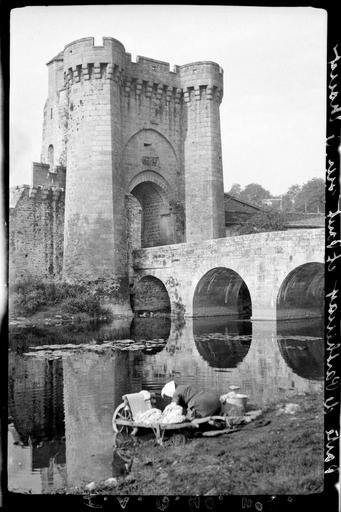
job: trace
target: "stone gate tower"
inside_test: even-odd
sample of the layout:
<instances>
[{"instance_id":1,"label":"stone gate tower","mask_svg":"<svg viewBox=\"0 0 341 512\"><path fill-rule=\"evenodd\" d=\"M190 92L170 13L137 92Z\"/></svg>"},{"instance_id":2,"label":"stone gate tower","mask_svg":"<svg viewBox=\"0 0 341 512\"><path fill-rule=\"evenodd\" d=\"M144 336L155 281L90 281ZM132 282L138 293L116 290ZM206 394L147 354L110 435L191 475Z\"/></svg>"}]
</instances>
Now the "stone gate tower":
<instances>
[{"instance_id":1,"label":"stone gate tower","mask_svg":"<svg viewBox=\"0 0 341 512\"><path fill-rule=\"evenodd\" d=\"M219 107L223 94L223 71L215 62L198 62L177 67L172 71L167 63L139 56L135 64L120 42L112 38L103 38L103 46L94 46L94 38L84 38L68 44L63 51L48 63L49 75L48 99L45 105L42 150L42 162L54 166L66 166L65 226L64 236L63 277L70 282L103 280L112 284L112 303L116 304L115 310L124 312L130 309L128 292L129 276L129 252L135 248L204 240L224 236L224 210Z\"/></svg>"}]
</instances>

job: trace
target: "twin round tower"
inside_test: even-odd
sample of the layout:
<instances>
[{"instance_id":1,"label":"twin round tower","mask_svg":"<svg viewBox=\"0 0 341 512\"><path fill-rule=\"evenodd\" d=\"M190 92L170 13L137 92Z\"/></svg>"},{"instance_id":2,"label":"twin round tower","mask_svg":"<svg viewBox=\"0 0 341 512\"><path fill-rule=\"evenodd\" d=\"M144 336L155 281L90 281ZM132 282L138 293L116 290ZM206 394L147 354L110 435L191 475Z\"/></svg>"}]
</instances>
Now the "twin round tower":
<instances>
[{"instance_id":1,"label":"twin round tower","mask_svg":"<svg viewBox=\"0 0 341 512\"><path fill-rule=\"evenodd\" d=\"M92 37L75 40L47 64L49 72L48 97L45 105L41 159L52 173L61 167L66 167L63 278L69 282L105 282L111 294L111 302L118 313L129 310L129 283L131 254L134 249L178 243L196 242L225 236L224 201L219 107L223 96L223 71L217 63L205 61L176 66L172 72L168 63L138 56L134 63L121 43L113 38L103 38L103 46L95 46Z\"/></svg>"}]
</instances>

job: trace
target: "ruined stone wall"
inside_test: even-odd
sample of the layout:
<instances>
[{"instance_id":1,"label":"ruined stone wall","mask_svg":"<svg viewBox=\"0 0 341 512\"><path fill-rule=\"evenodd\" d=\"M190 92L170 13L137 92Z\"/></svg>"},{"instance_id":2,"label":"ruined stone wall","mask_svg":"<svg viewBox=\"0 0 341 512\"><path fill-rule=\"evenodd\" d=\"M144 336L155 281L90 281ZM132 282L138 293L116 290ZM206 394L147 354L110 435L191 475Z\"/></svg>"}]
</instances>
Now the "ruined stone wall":
<instances>
[{"instance_id":1,"label":"ruined stone wall","mask_svg":"<svg viewBox=\"0 0 341 512\"><path fill-rule=\"evenodd\" d=\"M61 276L63 255L64 211L64 189L58 189L23 186L11 190L9 217L9 278L10 282L32 276L44 279L55 279Z\"/></svg>"}]
</instances>

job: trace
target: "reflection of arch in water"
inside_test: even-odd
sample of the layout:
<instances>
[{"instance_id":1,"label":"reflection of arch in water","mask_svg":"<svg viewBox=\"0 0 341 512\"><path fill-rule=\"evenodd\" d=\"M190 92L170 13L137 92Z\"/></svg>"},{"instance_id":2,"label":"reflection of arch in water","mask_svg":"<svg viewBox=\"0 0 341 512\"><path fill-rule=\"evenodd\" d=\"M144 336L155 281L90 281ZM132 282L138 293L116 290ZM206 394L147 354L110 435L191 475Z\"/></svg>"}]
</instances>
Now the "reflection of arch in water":
<instances>
[{"instance_id":1,"label":"reflection of arch in water","mask_svg":"<svg viewBox=\"0 0 341 512\"><path fill-rule=\"evenodd\" d=\"M151 340L160 339L167 340L169 337L171 326L171 321L170 317L152 318L144 318L134 317L131 326L131 332L130 334L131 338L137 341L144 340Z\"/></svg>"},{"instance_id":2,"label":"reflection of arch in water","mask_svg":"<svg viewBox=\"0 0 341 512\"><path fill-rule=\"evenodd\" d=\"M137 282L131 295L131 302L133 311L137 313L150 312L158 312L168 314L170 314L171 308L169 296L165 286L162 281L152 276L144 276Z\"/></svg>"},{"instance_id":3,"label":"reflection of arch in water","mask_svg":"<svg viewBox=\"0 0 341 512\"><path fill-rule=\"evenodd\" d=\"M317 262L311 262L299 266L290 272L283 282L280 288L277 299L277 318L298 318L323 316L324 312L324 264Z\"/></svg>"},{"instance_id":4,"label":"reflection of arch in water","mask_svg":"<svg viewBox=\"0 0 341 512\"><path fill-rule=\"evenodd\" d=\"M202 277L196 287L193 300L193 316L199 316L200 317L236 315L242 318L250 318L252 313L251 300L250 294L248 288L243 280L238 273L228 268L219 267L211 270Z\"/></svg>"},{"instance_id":5,"label":"reflection of arch in water","mask_svg":"<svg viewBox=\"0 0 341 512\"><path fill-rule=\"evenodd\" d=\"M247 321L231 321L231 318L224 318L221 317L213 319L203 318L193 320L193 330L194 340L198 351L202 358L213 368L236 368L243 360L246 356L251 346L252 326L251 322Z\"/></svg>"},{"instance_id":6,"label":"reflection of arch in water","mask_svg":"<svg viewBox=\"0 0 341 512\"><path fill-rule=\"evenodd\" d=\"M305 379L312 380L323 380L324 376L324 352L323 329L323 322L319 319L309 319L307 324L307 320L300 320L277 323L278 346L281 354L288 367L292 369L295 374Z\"/></svg>"}]
</instances>

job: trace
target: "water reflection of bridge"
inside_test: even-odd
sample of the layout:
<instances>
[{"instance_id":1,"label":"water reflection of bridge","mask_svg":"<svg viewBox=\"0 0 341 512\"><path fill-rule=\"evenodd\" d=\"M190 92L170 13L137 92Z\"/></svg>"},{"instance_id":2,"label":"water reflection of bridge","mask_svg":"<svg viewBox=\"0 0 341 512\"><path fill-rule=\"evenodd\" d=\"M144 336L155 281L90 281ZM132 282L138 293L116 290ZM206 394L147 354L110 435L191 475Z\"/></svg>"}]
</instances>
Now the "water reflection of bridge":
<instances>
[{"instance_id":1,"label":"water reflection of bridge","mask_svg":"<svg viewBox=\"0 0 341 512\"><path fill-rule=\"evenodd\" d=\"M53 361L26 358L18 354L10 358L12 416L16 427L23 441L34 437L33 451L36 462L32 466L48 467L53 457L52 452L38 444L43 441L52 444L65 435L64 453L68 481L77 483L81 479L100 479L110 469L112 436L111 429L111 418L114 406L120 402L123 394L142 388L159 391L166 381L174 376L180 382L188 382L225 392L231 384L239 385L249 396L250 401L260 406L283 399L289 391L298 392L318 392L322 390L321 376L323 372L323 340L316 338L320 323L288 322L266 322L233 321L229 319L187 319L185 324L170 324L161 319L142 318L135 319L133 331L136 337L143 338L153 322L153 334L154 338L169 337L164 350L152 355L136 351L102 353L84 352L75 354L65 353L62 359ZM53 425L52 419L58 416L58 422ZM18 451L18 445L10 448ZM312 340L306 337L315 336Z\"/></svg>"},{"instance_id":2,"label":"water reflection of bridge","mask_svg":"<svg viewBox=\"0 0 341 512\"><path fill-rule=\"evenodd\" d=\"M323 376L323 344L322 333L323 325L320 320L312 321L296 321L294 325L289 322L234 322L218 320L220 326L214 329L214 323L217 319L196 320L188 319L180 337L177 332L172 331L165 349L159 354L155 356L147 376L145 372L145 382L152 381L154 373L162 374L160 386L164 379L174 374L182 381L189 381L206 386L214 385L223 391L231 384L238 384L255 402L262 403L279 400L288 389L299 392L308 392L320 389L320 385L317 381ZM294 334L299 325L301 329L301 344L305 336L316 336L313 340L306 340L306 349L302 352L300 343L295 346ZM289 340L292 347L289 358L282 355L282 348ZM226 346L225 359L220 356ZM316 358L316 347L318 347L318 355ZM206 332L209 336L205 337Z\"/></svg>"},{"instance_id":3,"label":"water reflection of bridge","mask_svg":"<svg viewBox=\"0 0 341 512\"><path fill-rule=\"evenodd\" d=\"M232 321L222 317L214 318L198 318L193 321L193 336L197 350L201 357L213 368L228 369L236 368L243 360L246 356L251 346L252 332L252 323L249 321Z\"/></svg>"}]
</instances>

